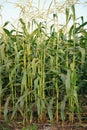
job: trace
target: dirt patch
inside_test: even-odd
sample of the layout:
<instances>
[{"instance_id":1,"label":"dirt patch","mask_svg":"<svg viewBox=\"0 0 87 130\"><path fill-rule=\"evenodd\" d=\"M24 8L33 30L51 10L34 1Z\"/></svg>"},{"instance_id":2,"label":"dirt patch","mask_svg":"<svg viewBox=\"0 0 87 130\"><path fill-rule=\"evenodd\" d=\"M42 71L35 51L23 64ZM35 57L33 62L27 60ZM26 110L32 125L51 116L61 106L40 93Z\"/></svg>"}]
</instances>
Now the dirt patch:
<instances>
[{"instance_id":1,"label":"dirt patch","mask_svg":"<svg viewBox=\"0 0 87 130\"><path fill-rule=\"evenodd\" d=\"M4 121L5 120L1 120L0 123L0 130L83 130L87 130L87 123L82 123L78 124L80 123L68 124L66 122L63 124L62 125L60 121L58 124L52 124L54 125L50 124L45 124L41 123L43 124L38 123L32 124L28 124L26 125L28 126L24 127L23 126L21 122L13 122L7 125ZM31 127L34 126L35 126L35 127ZM36 129L34 128L36 127ZM26 128L24 129L22 128Z\"/></svg>"}]
</instances>

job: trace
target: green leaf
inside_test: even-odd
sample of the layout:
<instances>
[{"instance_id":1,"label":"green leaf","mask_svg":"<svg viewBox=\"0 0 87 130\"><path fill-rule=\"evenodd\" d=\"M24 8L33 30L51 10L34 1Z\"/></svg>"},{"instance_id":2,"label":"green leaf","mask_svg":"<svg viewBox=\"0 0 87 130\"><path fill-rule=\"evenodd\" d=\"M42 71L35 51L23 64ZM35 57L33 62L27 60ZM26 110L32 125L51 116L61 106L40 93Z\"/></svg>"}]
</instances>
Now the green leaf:
<instances>
[{"instance_id":1,"label":"green leaf","mask_svg":"<svg viewBox=\"0 0 87 130\"><path fill-rule=\"evenodd\" d=\"M3 29L4 31L9 37L11 33L10 32L10 31L4 28Z\"/></svg>"},{"instance_id":2,"label":"green leaf","mask_svg":"<svg viewBox=\"0 0 87 130\"><path fill-rule=\"evenodd\" d=\"M77 33L80 29L86 25L87 25L87 22L85 22L82 24L77 28L76 29L75 33Z\"/></svg>"},{"instance_id":3,"label":"green leaf","mask_svg":"<svg viewBox=\"0 0 87 130\"><path fill-rule=\"evenodd\" d=\"M11 100L11 95L9 95L9 96L6 100L5 106L4 109L4 117L6 122L10 121L8 119L8 115L9 109L8 109L10 98Z\"/></svg>"},{"instance_id":4,"label":"green leaf","mask_svg":"<svg viewBox=\"0 0 87 130\"><path fill-rule=\"evenodd\" d=\"M85 61L85 56L86 54L85 49L79 46L78 48L81 53L82 57L81 58L81 63L82 65Z\"/></svg>"},{"instance_id":5,"label":"green leaf","mask_svg":"<svg viewBox=\"0 0 87 130\"><path fill-rule=\"evenodd\" d=\"M61 107L60 105L61 113L61 118L63 122L65 119L65 110L64 112L65 108L65 106L67 99L67 97L66 94L63 101L61 101Z\"/></svg>"},{"instance_id":6,"label":"green leaf","mask_svg":"<svg viewBox=\"0 0 87 130\"><path fill-rule=\"evenodd\" d=\"M48 114L51 122L53 122L53 104L54 98L50 99L50 100L47 107L48 111Z\"/></svg>"},{"instance_id":7,"label":"green leaf","mask_svg":"<svg viewBox=\"0 0 87 130\"><path fill-rule=\"evenodd\" d=\"M7 26L10 22L8 21L4 23L3 27Z\"/></svg>"},{"instance_id":8,"label":"green leaf","mask_svg":"<svg viewBox=\"0 0 87 130\"><path fill-rule=\"evenodd\" d=\"M0 45L0 54L1 56L0 57L2 62L5 61L6 57L5 59L5 44L1 44L3 45Z\"/></svg>"},{"instance_id":9,"label":"green leaf","mask_svg":"<svg viewBox=\"0 0 87 130\"><path fill-rule=\"evenodd\" d=\"M76 86L77 78L77 74L75 69L74 69L71 75L71 82L74 87Z\"/></svg>"},{"instance_id":10,"label":"green leaf","mask_svg":"<svg viewBox=\"0 0 87 130\"><path fill-rule=\"evenodd\" d=\"M26 76L27 73L25 69L24 71L21 83L21 95L25 90L25 88L27 84L27 74Z\"/></svg>"},{"instance_id":11,"label":"green leaf","mask_svg":"<svg viewBox=\"0 0 87 130\"><path fill-rule=\"evenodd\" d=\"M40 116L41 105L40 98L38 96L37 105L38 116Z\"/></svg>"},{"instance_id":12,"label":"green leaf","mask_svg":"<svg viewBox=\"0 0 87 130\"><path fill-rule=\"evenodd\" d=\"M67 96L68 95L70 94L70 86L71 82L70 75L71 77L71 72L68 68L66 78L65 83Z\"/></svg>"},{"instance_id":13,"label":"green leaf","mask_svg":"<svg viewBox=\"0 0 87 130\"><path fill-rule=\"evenodd\" d=\"M24 91L23 95L19 97L18 101L15 103L15 105L11 118L11 120L14 118L15 114L19 108L19 103L20 103L24 100L25 101L27 96L28 96L35 91L31 90L30 92L27 88L26 91ZM22 103L21 105L23 105Z\"/></svg>"}]
</instances>

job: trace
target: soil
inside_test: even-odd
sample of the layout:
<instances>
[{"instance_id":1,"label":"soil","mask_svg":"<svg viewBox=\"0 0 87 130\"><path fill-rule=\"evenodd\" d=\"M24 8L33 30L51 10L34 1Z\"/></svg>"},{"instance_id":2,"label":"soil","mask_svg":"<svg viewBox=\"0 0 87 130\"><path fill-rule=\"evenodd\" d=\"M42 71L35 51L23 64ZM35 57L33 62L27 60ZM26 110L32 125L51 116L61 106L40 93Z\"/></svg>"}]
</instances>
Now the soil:
<instances>
[{"instance_id":1,"label":"soil","mask_svg":"<svg viewBox=\"0 0 87 130\"><path fill-rule=\"evenodd\" d=\"M4 120L0 120L0 130L87 130L87 120L84 121L84 120L80 123L74 122L73 124L66 122L62 124L60 121L58 124L43 123L27 124L26 129L22 129L26 127L23 127L22 122L11 122L8 124L6 124ZM35 125L37 128L37 129L31 127Z\"/></svg>"}]
</instances>

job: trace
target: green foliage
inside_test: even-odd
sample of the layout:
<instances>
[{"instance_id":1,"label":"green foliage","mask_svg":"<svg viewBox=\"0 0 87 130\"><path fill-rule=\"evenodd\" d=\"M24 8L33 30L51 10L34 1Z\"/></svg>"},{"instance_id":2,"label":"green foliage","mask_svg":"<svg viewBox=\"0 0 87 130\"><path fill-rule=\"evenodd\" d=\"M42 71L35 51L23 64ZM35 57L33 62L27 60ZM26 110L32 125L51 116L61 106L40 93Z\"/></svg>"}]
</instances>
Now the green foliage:
<instances>
[{"instance_id":1,"label":"green foliage","mask_svg":"<svg viewBox=\"0 0 87 130\"><path fill-rule=\"evenodd\" d=\"M22 128L22 130L37 130L37 126L34 124L32 125L31 125L26 128Z\"/></svg>"},{"instance_id":2,"label":"green foliage","mask_svg":"<svg viewBox=\"0 0 87 130\"><path fill-rule=\"evenodd\" d=\"M9 120L9 115L11 116L10 120L16 119L20 115L23 120L23 125L28 122L32 123L34 119L34 113L36 113L38 121L43 122L48 117L51 123L56 119L58 123L60 114L63 122L64 122L66 118L66 114L69 113L69 119L72 123L74 120L74 115L77 114L79 115L78 118L80 118L79 102L78 99L78 90L80 91L83 83L85 85L84 81L87 82L86 78L83 71L87 71L86 67L87 61L87 32L85 28L87 22L82 22L81 26L77 23L75 13L75 8L72 4L71 9L67 7L65 11L66 15L66 24L60 28L56 28L55 23L57 19L57 14L53 14L54 24L50 25L49 29L50 31L48 35L47 30L47 25L42 22L38 22L34 20L27 25L22 18L18 19L21 25L21 32L14 29L14 28L10 31L5 27L11 23L6 22L3 27L3 34L0 39L0 112L4 112L4 117L7 123ZM68 31L67 30L70 20L74 21ZM34 125L28 128L31 130L35 130L37 129ZM31 26L37 27L31 31ZM1 109L4 104L4 110Z\"/></svg>"}]
</instances>

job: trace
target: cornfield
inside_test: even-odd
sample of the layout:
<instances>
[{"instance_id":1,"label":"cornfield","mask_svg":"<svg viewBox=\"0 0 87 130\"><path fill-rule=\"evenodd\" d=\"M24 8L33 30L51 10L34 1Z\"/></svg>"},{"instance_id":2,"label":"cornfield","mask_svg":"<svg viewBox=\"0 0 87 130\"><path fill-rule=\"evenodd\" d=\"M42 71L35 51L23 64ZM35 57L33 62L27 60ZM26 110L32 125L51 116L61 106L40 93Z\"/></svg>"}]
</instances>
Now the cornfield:
<instances>
[{"instance_id":1,"label":"cornfield","mask_svg":"<svg viewBox=\"0 0 87 130\"><path fill-rule=\"evenodd\" d=\"M7 22L2 26L3 32L0 37L0 116L4 115L5 122L13 121L11 120L17 120L19 116L24 124L29 122L32 123L36 117L39 123L40 122L48 121L52 124L55 120L57 124L61 119L63 123L67 120L74 122L76 116L81 123L81 107L80 103L79 96L85 94L87 90L86 86L87 82L87 41L87 32L86 28L87 22L84 22L84 19L81 15L80 19L79 17L80 23L78 22L78 18L76 18L75 11L75 4L72 3L70 7L66 6L64 10L65 14L65 24L60 26L58 23L58 10L51 16L53 20L48 27L48 21L42 22L44 21L38 21L37 18L27 22L23 18L19 18L20 31L13 26L11 26L11 30L7 29L7 27L11 23ZM49 13L50 9L51 3L49 7ZM69 24L71 20L71 25Z\"/></svg>"}]
</instances>

